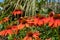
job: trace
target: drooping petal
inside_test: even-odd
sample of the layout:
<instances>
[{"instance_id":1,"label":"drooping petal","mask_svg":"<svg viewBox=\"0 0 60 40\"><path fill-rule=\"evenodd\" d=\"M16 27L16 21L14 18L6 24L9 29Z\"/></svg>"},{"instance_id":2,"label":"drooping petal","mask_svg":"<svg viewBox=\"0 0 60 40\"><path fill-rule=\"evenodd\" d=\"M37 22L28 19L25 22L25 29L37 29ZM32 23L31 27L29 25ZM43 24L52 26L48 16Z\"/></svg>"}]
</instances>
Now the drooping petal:
<instances>
[{"instance_id":1,"label":"drooping petal","mask_svg":"<svg viewBox=\"0 0 60 40\"><path fill-rule=\"evenodd\" d=\"M50 18L48 26L52 27L54 23L54 21L53 17L51 18Z\"/></svg>"},{"instance_id":2,"label":"drooping petal","mask_svg":"<svg viewBox=\"0 0 60 40\"><path fill-rule=\"evenodd\" d=\"M54 23L53 27L58 27L58 21L60 20L55 20Z\"/></svg>"},{"instance_id":3,"label":"drooping petal","mask_svg":"<svg viewBox=\"0 0 60 40\"><path fill-rule=\"evenodd\" d=\"M34 38L38 38L40 34L39 32L34 32L33 35Z\"/></svg>"},{"instance_id":4,"label":"drooping petal","mask_svg":"<svg viewBox=\"0 0 60 40\"><path fill-rule=\"evenodd\" d=\"M39 20L38 23L39 26L43 25L43 21L41 20Z\"/></svg>"},{"instance_id":5,"label":"drooping petal","mask_svg":"<svg viewBox=\"0 0 60 40\"><path fill-rule=\"evenodd\" d=\"M58 26L60 26L60 20L58 20Z\"/></svg>"},{"instance_id":6,"label":"drooping petal","mask_svg":"<svg viewBox=\"0 0 60 40\"><path fill-rule=\"evenodd\" d=\"M26 36L26 38L25 36L23 40L32 40L32 37L30 37Z\"/></svg>"},{"instance_id":7,"label":"drooping petal","mask_svg":"<svg viewBox=\"0 0 60 40\"><path fill-rule=\"evenodd\" d=\"M18 32L18 30L17 26L13 26L11 29L16 35Z\"/></svg>"},{"instance_id":8,"label":"drooping petal","mask_svg":"<svg viewBox=\"0 0 60 40\"><path fill-rule=\"evenodd\" d=\"M48 17L43 19L42 19L45 25L46 24L49 22L50 18Z\"/></svg>"},{"instance_id":9,"label":"drooping petal","mask_svg":"<svg viewBox=\"0 0 60 40\"><path fill-rule=\"evenodd\" d=\"M14 32L10 29L8 29L7 31L6 29L5 36L10 35L14 34L12 33Z\"/></svg>"},{"instance_id":10,"label":"drooping petal","mask_svg":"<svg viewBox=\"0 0 60 40\"><path fill-rule=\"evenodd\" d=\"M7 31L4 30L2 31L0 31L0 35L3 36L5 36L5 32Z\"/></svg>"},{"instance_id":11,"label":"drooping petal","mask_svg":"<svg viewBox=\"0 0 60 40\"><path fill-rule=\"evenodd\" d=\"M26 20L29 25L31 26L35 23L33 21L28 19L29 20Z\"/></svg>"},{"instance_id":12,"label":"drooping petal","mask_svg":"<svg viewBox=\"0 0 60 40\"><path fill-rule=\"evenodd\" d=\"M0 21L0 24L4 23L2 22L4 21Z\"/></svg>"},{"instance_id":13,"label":"drooping petal","mask_svg":"<svg viewBox=\"0 0 60 40\"><path fill-rule=\"evenodd\" d=\"M26 26L25 25L21 23L22 24L20 24L17 26L20 31L22 29Z\"/></svg>"},{"instance_id":14,"label":"drooping petal","mask_svg":"<svg viewBox=\"0 0 60 40\"><path fill-rule=\"evenodd\" d=\"M39 20L38 18L34 18L34 25L37 25Z\"/></svg>"}]
</instances>

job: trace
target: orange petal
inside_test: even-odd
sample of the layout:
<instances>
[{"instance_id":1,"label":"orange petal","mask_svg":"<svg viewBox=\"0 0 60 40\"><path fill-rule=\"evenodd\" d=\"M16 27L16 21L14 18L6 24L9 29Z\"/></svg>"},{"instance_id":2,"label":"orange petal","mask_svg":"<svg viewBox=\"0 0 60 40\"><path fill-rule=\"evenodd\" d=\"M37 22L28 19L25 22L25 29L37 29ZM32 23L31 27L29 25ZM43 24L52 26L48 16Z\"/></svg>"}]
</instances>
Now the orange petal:
<instances>
[{"instance_id":1,"label":"orange petal","mask_svg":"<svg viewBox=\"0 0 60 40\"><path fill-rule=\"evenodd\" d=\"M33 35L34 39L35 38L39 37L40 33L38 32L34 32Z\"/></svg>"},{"instance_id":2,"label":"orange petal","mask_svg":"<svg viewBox=\"0 0 60 40\"><path fill-rule=\"evenodd\" d=\"M2 36L5 36L5 32L7 31L4 30L0 32L1 37Z\"/></svg>"},{"instance_id":3,"label":"orange petal","mask_svg":"<svg viewBox=\"0 0 60 40\"><path fill-rule=\"evenodd\" d=\"M58 27L58 20L55 20L53 27Z\"/></svg>"},{"instance_id":4,"label":"orange petal","mask_svg":"<svg viewBox=\"0 0 60 40\"><path fill-rule=\"evenodd\" d=\"M49 25L47 25L51 27L54 23L55 22L53 22L49 22Z\"/></svg>"},{"instance_id":5,"label":"orange petal","mask_svg":"<svg viewBox=\"0 0 60 40\"><path fill-rule=\"evenodd\" d=\"M34 25L37 25L39 20L40 19L36 18L34 20Z\"/></svg>"},{"instance_id":6,"label":"orange petal","mask_svg":"<svg viewBox=\"0 0 60 40\"><path fill-rule=\"evenodd\" d=\"M51 38L47 38L49 39L45 39L48 40L53 40Z\"/></svg>"},{"instance_id":7,"label":"orange petal","mask_svg":"<svg viewBox=\"0 0 60 40\"><path fill-rule=\"evenodd\" d=\"M8 29L10 30L6 30L5 36L8 35L9 35L13 34L12 30Z\"/></svg>"},{"instance_id":8,"label":"orange petal","mask_svg":"<svg viewBox=\"0 0 60 40\"><path fill-rule=\"evenodd\" d=\"M16 31L14 30L18 30L17 26L12 26L11 30Z\"/></svg>"},{"instance_id":9,"label":"orange petal","mask_svg":"<svg viewBox=\"0 0 60 40\"><path fill-rule=\"evenodd\" d=\"M28 36L26 36L26 38L25 36L23 40L27 40L28 38Z\"/></svg>"},{"instance_id":10,"label":"orange petal","mask_svg":"<svg viewBox=\"0 0 60 40\"><path fill-rule=\"evenodd\" d=\"M48 17L49 18L44 18L43 20L44 24L47 24L49 22L50 18Z\"/></svg>"},{"instance_id":11,"label":"orange petal","mask_svg":"<svg viewBox=\"0 0 60 40\"><path fill-rule=\"evenodd\" d=\"M57 21L58 26L60 26L60 20Z\"/></svg>"},{"instance_id":12,"label":"orange petal","mask_svg":"<svg viewBox=\"0 0 60 40\"><path fill-rule=\"evenodd\" d=\"M39 26L43 25L43 21L41 20L39 20L38 24Z\"/></svg>"},{"instance_id":13,"label":"orange petal","mask_svg":"<svg viewBox=\"0 0 60 40\"><path fill-rule=\"evenodd\" d=\"M36 38L34 39L36 40L42 40L42 39L38 37Z\"/></svg>"},{"instance_id":14,"label":"orange petal","mask_svg":"<svg viewBox=\"0 0 60 40\"><path fill-rule=\"evenodd\" d=\"M50 19L48 26L52 26L54 24L54 20L55 19L51 18Z\"/></svg>"},{"instance_id":15,"label":"orange petal","mask_svg":"<svg viewBox=\"0 0 60 40\"><path fill-rule=\"evenodd\" d=\"M24 25L27 27L29 27L29 24L27 23Z\"/></svg>"},{"instance_id":16,"label":"orange petal","mask_svg":"<svg viewBox=\"0 0 60 40\"><path fill-rule=\"evenodd\" d=\"M19 30L24 28L26 26L24 24L20 24L17 26Z\"/></svg>"},{"instance_id":17,"label":"orange petal","mask_svg":"<svg viewBox=\"0 0 60 40\"><path fill-rule=\"evenodd\" d=\"M23 40L32 40L32 37L30 37L26 36L26 38L25 36Z\"/></svg>"},{"instance_id":18,"label":"orange petal","mask_svg":"<svg viewBox=\"0 0 60 40\"><path fill-rule=\"evenodd\" d=\"M0 21L0 24L4 23L2 22L4 21Z\"/></svg>"},{"instance_id":19,"label":"orange petal","mask_svg":"<svg viewBox=\"0 0 60 40\"><path fill-rule=\"evenodd\" d=\"M7 22L9 19L10 18L7 17L3 18L3 22Z\"/></svg>"}]
</instances>

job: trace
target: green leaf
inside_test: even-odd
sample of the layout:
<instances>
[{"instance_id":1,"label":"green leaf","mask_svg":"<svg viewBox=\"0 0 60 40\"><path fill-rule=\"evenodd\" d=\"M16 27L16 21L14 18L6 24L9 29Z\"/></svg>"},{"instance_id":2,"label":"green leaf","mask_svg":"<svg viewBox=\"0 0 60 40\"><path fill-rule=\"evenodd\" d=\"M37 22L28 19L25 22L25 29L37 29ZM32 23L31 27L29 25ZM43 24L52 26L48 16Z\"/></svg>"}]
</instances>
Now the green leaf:
<instances>
[{"instance_id":1,"label":"green leaf","mask_svg":"<svg viewBox=\"0 0 60 40\"><path fill-rule=\"evenodd\" d=\"M52 40L55 40L55 37L52 37Z\"/></svg>"},{"instance_id":2,"label":"green leaf","mask_svg":"<svg viewBox=\"0 0 60 40\"><path fill-rule=\"evenodd\" d=\"M9 35L8 38L8 40L14 40L13 36L11 35Z\"/></svg>"},{"instance_id":3,"label":"green leaf","mask_svg":"<svg viewBox=\"0 0 60 40\"><path fill-rule=\"evenodd\" d=\"M1 23L0 25L0 30L2 30L3 29L3 25Z\"/></svg>"}]
</instances>

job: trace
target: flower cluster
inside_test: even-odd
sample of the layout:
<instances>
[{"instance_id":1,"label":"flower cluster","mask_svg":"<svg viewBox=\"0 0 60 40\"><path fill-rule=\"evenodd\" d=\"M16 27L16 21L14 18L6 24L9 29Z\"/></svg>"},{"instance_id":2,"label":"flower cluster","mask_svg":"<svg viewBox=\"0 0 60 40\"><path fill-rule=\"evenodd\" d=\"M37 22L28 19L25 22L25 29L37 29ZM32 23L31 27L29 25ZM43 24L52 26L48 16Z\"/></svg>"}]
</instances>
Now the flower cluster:
<instances>
[{"instance_id":1,"label":"flower cluster","mask_svg":"<svg viewBox=\"0 0 60 40\"><path fill-rule=\"evenodd\" d=\"M2 36L12 35L13 33L17 33L18 31L16 26L13 26L12 28L5 30L1 31L0 34Z\"/></svg>"},{"instance_id":2,"label":"flower cluster","mask_svg":"<svg viewBox=\"0 0 60 40\"><path fill-rule=\"evenodd\" d=\"M53 16L51 16L51 13L50 16L46 17L44 16L37 16L29 17L25 18L23 17L18 20L19 24L17 25L13 25L9 27L9 25L7 29L0 31L0 36L6 36L10 35L15 34L17 35L19 32L19 30L21 30L25 28L29 28L33 26L35 26L37 28L37 27L41 27L44 28L42 26L48 25L49 27L55 29L53 28L58 28L60 25L60 19L57 17L60 17L60 15L55 16L57 15ZM40 32L38 31L34 31L36 32L28 32L25 36L24 38L23 36L23 40L34 40L32 39L39 40L43 40L38 36L40 36ZM22 13L22 11L18 10L17 11L19 12L14 11L13 14L13 15L17 15L18 13L18 15ZM6 17L3 19L3 22L7 22L9 19L10 18ZM51 38L47 38L46 40L53 40ZM16 40L15 38L14 40ZM37 29L37 30L38 30L39 29Z\"/></svg>"},{"instance_id":3,"label":"flower cluster","mask_svg":"<svg viewBox=\"0 0 60 40\"><path fill-rule=\"evenodd\" d=\"M48 25L50 27L54 28L55 27L59 27L60 25L60 19L57 19L53 17L40 17L42 18L38 17L32 17L34 18L29 19L31 18L24 19L26 20L22 19L18 21L20 21L20 23L28 24L30 26L34 25L37 26Z\"/></svg>"}]
</instances>

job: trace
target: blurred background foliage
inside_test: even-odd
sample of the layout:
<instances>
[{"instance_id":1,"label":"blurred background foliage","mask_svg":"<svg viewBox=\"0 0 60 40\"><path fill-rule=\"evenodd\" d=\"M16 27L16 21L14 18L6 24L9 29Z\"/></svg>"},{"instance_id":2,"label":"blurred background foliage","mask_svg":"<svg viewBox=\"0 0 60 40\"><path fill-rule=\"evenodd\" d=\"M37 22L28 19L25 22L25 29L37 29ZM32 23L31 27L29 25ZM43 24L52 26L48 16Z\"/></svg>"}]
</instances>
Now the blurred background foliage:
<instances>
[{"instance_id":1,"label":"blurred background foliage","mask_svg":"<svg viewBox=\"0 0 60 40\"><path fill-rule=\"evenodd\" d=\"M6 13L9 13L15 9L17 8L20 9L21 9L26 12L24 12L26 17L28 14L28 16L32 15L32 16L37 14L35 13L44 14L49 14L47 13L51 10L55 11L55 13L60 13L60 5L59 7L60 3L59 0L55 1L57 0L17 0L19 1L15 0L3 0L5 1L1 3L0 1L0 8L1 6L4 10L0 12ZM9 11L10 12L8 12L8 11Z\"/></svg>"}]
</instances>

